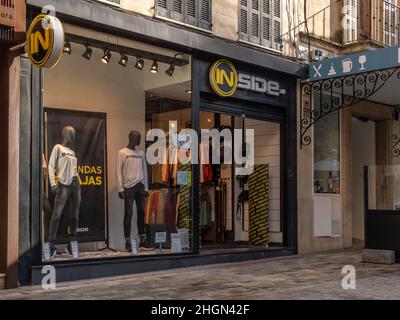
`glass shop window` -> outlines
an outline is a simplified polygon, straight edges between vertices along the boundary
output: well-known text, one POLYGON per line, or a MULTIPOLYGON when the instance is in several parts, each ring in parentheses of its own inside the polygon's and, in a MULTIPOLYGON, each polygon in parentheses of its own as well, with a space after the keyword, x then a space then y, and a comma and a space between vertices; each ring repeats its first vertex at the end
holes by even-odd
POLYGON ((192 127, 191 92, 191 57, 183 53, 125 39, 117 39, 111 43, 108 36, 80 29, 79 34, 66 33, 68 49, 56 67, 50 70, 44 70, 42 162, 43 169, 42 226, 43 260, 94 259, 127 256, 155 255, 190 252, 192 240, 191 181, 191 165, 180 165, 175 158, 183 148, 170 145, 171 131, 179 133, 183 129, 192 127), (149 161, 148 151, 158 139, 149 140, 149 131, 153 129, 157 129, 165 134, 164 152, 158 155, 164 161, 154 164, 149 161))
POLYGON ((323 94, 321 99, 320 95, 314 96, 314 110, 322 115, 323 115, 314 125, 314 193, 319 194, 340 194, 340 111, 335 111, 325 115, 324 108, 332 104, 337 105, 339 104, 339 98, 334 96, 332 100, 329 94, 323 94))

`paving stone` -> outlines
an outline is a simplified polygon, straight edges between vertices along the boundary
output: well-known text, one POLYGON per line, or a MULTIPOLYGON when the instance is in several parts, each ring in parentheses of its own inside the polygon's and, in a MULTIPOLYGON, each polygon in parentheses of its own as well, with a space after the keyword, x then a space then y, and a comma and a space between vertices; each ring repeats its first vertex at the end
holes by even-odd
POLYGON ((167 299, 207 299, 211 300, 220 299, 293 299, 297 300, 308 299, 400 299, 400 264, 388 265, 366 264, 360 261, 361 250, 344 250, 346 251, 311 254, 307 255, 242 262, 153 272, 115 277, 58 284, 56 291, 44 291, 40 286, 34 287, 25 287, 13 290, 0 291, 0 299, 83 299, 87 300, 100 299, 112 300, 117 299, 137 299, 144 300, 167 299), (346 265, 353 265, 356 270, 356 290, 342 290, 341 283, 343 278, 342 269, 346 265))

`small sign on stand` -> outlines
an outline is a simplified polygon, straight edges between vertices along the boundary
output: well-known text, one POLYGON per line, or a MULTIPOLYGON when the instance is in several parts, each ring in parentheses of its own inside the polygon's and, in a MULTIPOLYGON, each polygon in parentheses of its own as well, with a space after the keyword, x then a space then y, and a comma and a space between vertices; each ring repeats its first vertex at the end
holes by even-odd
POLYGON ((178 229, 178 234, 180 235, 181 245, 182 249, 185 250, 190 250, 189 232, 189 229, 178 229))
POLYGON ((44 261, 49 261, 51 260, 51 256, 50 243, 48 242, 45 243, 44 242, 42 246, 43 254, 44 261))
POLYGON ((182 253, 182 246, 181 235, 178 233, 174 233, 172 234, 171 235, 171 253, 182 253))
POLYGON ((135 240, 131 240, 131 247, 132 255, 136 255, 138 254, 138 250, 137 241, 135 240))
POLYGON ((72 241, 70 242, 72 253, 72 255, 73 259, 79 259, 79 249, 78 242, 76 241, 72 241))
POLYGON ((157 232, 155 235, 155 241, 156 245, 158 242, 160 249, 160 253, 162 253, 162 247, 163 243, 166 243, 167 233, 165 232, 157 232))

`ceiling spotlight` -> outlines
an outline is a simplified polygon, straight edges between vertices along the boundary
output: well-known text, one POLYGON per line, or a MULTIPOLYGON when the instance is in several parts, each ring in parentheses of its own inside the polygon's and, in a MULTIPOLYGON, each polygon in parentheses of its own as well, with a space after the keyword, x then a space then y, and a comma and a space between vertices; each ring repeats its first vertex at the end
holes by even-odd
POLYGON ((158 65, 157 61, 153 61, 153 63, 150 69, 150 72, 154 74, 158 73, 158 65))
POLYGON ((137 69, 142 70, 144 66, 144 60, 141 58, 137 58, 137 61, 135 66, 137 69))
POLYGON ((111 51, 110 53, 109 49, 105 48, 107 49, 104 49, 104 54, 102 58, 101 57, 101 61, 105 64, 108 64, 110 62, 111 56, 111 51))
POLYGON ((184 91, 188 94, 192 94, 192 90, 190 89, 188 89, 184 91))
POLYGON ((72 51, 70 42, 65 42, 64 44, 63 53, 66 54, 71 55, 71 53, 72 51))
POLYGON ((119 61, 119 64, 124 67, 127 67, 128 63, 129 60, 127 55, 125 54, 121 54, 121 57, 119 61))
POLYGON ((174 73, 175 69, 175 68, 174 64, 170 64, 169 68, 165 71, 165 74, 170 77, 172 77, 174 73))
POLYGON ((82 57, 83 57, 88 60, 90 60, 92 55, 93 50, 90 47, 86 46, 86 50, 85 51, 82 55, 82 57))

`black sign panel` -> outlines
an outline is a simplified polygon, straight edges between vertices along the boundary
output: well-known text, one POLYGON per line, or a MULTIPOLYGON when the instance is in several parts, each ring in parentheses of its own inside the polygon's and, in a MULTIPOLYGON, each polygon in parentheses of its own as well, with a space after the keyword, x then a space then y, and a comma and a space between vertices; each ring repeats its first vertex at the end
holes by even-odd
POLYGON ((222 98, 227 101, 231 99, 247 101, 265 105, 287 108, 289 105, 290 96, 297 93, 292 89, 296 87, 296 78, 285 75, 276 70, 268 70, 229 61, 225 59, 211 61, 201 61, 200 66, 198 70, 201 70, 200 83, 200 91, 204 93, 210 93, 219 97, 220 102, 222 98), (221 89, 226 88, 235 88, 226 95, 221 94, 217 89, 221 89), (217 67, 222 66, 230 65, 229 70, 217 67), (233 85, 230 83, 233 79, 237 79, 237 83, 233 85))
MULTIPOLYGON (((107 187, 106 148, 106 115, 102 113, 85 112, 46 108, 45 111, 45 158, 47 164, 54 146, 62 143, 63 139, 62 134, 63 127, 69 126, 73 127, 76 132, 75 152, 78 162, 78 171, 81 188, 81 200, 79 214, 79 223, 77 231, 77 241, 82 242, 102 241, 106 240, 107 187)), ((68 241, 68 229, 70 225, 68 210, 71 210, 71 204, 69 200, 64 210, 60 222, 56 242, 60 243, 64 243, 68 241)), ((51 206, 53 206, 55 196, 50 191, 47 192, 51 206)), ((51 190, 49 184, 47 190, 51 190)))

